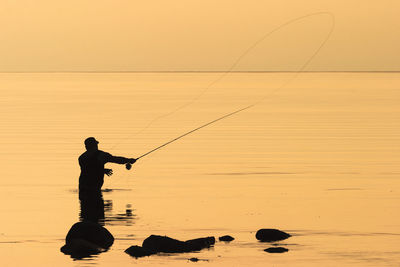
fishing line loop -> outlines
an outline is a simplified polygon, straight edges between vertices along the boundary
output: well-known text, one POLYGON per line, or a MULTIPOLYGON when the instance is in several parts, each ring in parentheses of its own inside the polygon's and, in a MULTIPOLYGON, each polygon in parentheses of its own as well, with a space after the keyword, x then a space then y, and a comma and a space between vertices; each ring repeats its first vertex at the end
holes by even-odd
POLYGON ((322 12, 317 12, 304 15, 290 20, 282 24, 265 34, 250 46, 238 57, 227 71, 223 73, 211 82, 205 88, 203 91, 188 102, 179 106, 175 109, 163 115, 157 117, 152 120, 141 130, 123 139, 111 148, 114 148, 127 139, 144 131, 151 126, 154 122, 171 115, 184 108, 192 104, 202 96, 214 85, 230 73, 232 73, 233 69, 255 48, 267 38, 271 35, 283 28, 294 23, 310 17, 324 15, 328 15, 331 19, 332 24, 327 34, 321 43, 317 48, 295 73, 295 74, 291 79, 287 79, 282 85, 277 87, 267 95, 252 104, 248 105, 205 124, 192 130, 169 141, 141 155, 137 159, 144 157, 153 152, 179 139, 211 124, 255 106, 274 94, 283 88, 298 77, 319 53, 333 34, 336 23, 334 13, 324 11, 322 12))
MULTIPOLYGON (((150 127, 152 124, 161 119, 167 117, 192 104, 198 100, 202 96, 213 86, 233 71, 243 58, 244 58, 255 48, 267 38, 271 35, 283 28, 289 25, 307 18, 314 16, 325 15, 329 15, 332 20, 332 25, 329 32, 326 37, 321 44, 315 51, 307 60, 296 73, 300 73, 306 68, 319 52, 328 40, 332 34, 335 26, 335 18, 332 12, 315 12, 292 19, 282 24, 270 31, 265 34, 250 46, 238 57, 227 71, 222 73, 222 74, 208 84, 203 91, 188 102, 179 106, 171 111, 165 114, 159 116, 153 119, 143 128, 135 133, 131 134, 124 138, 119 142, 112 146, 111 149, 115 148, 124 141, 132 137, 133 136, 141 133, 150 127)), ((279 89, 280 89, 285 86, 280 86, 279 89)), ((290 79, 291 82, 294 79, 290 79)), ((286 82, 285 85, 289 82, 286 82)), ((266 97, 261 100, 260 102, 266 97)))

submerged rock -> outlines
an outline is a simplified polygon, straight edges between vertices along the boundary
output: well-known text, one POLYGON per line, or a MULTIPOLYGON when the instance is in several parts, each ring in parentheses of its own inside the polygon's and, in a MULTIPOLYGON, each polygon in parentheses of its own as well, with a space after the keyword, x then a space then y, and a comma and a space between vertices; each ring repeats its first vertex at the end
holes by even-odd
POLYGON ((169 253, 178 252, 184 252, 186 251, 186 247, 185 242, 181 241, 165 236, 151 235, 151 236, 145 239, 142 244, 143 248, 154 251, 159 252, 165 252, 169 253))
POLYGON ((112 235, 107 229, 96 223, 88 221, 79 222, 74 224, 69 231, 66 237, 66 243, 69 243, 73 239, 83 239, 103 248, 108 248, 112 245, 114 241, 114 237, 112 235))
POLYGON ((219 237, 219 241, 229 242, 234 240, 234 239, 233 237, 229 235, 227 235, 219 237))
POLYGON ((140 246, 132 246, 125 250, 125 252, 131 256, 138 258, 139 257, 149 256, 158 253, 152 250, 147 249, 140 246))
POLYGON ((283 247, 271 247, 266 249, 263 251, 270 253, 281 253, 288 252, 289 250, 283 247))
POLYGON ((283 240, 288 238, 292 236, 291 235, 282 231, 275 229, 261 229, 257 231, 256 236, 257 239, 264 242, 269 242, 283 240))
POLYGON ((165 236, 151 235, 143 241, 142 247, 138 246, 132 246, 124 251, 130 255, 136 257, 150 256, 159 252, 172 253, 178 253, 187 252, 198 251, 204 248, 207 248, 215 244, 215 238, 211 237, 201 238, 184 241, 182 241, 165 236))
POLYGON ((105 249, 94 244, 86 240, 77 238, 79 239, 73 239, 65 245, 59 250, 65 254, 70 255, 74 258, 82 258, 87 257, 91 255, 98 254, 104 251, 105 249))
POLYGON ((73 225, 67 234, 66 239, 66 243, 60 250, 65 254, 70 255, 74 258, 81 258, 100 253, 108 249, 113 243, 114 239, 111 233, 106 229, 97 223, 85 221, 83 222, 79 222, 73 225))
POLYGON ((215 238, 213 237, 207 237, 203 238, 199 238, 185 241, 188 250, 189 250, 188 252, 192 251, 196 251, 200 250, 204 248, 208 248, 215 244, 215 238))
POLYGON ((165 236, 152 235, 145 239, 142 244, 143 248, 154 251, 161 252, 171 253, 188 252, 201 250, 201 249, 210 247, 211 245, 215 244, 215 238, 211 237, 201 238, 184 241, 182 241, 165 236))

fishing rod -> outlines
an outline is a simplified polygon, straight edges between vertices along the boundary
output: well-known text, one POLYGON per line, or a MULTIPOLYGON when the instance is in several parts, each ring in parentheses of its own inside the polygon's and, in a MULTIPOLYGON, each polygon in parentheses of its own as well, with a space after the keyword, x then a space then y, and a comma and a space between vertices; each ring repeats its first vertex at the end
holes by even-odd
POLYGON ((187 132, 163 144, 145 153, 137 158, 135 159, 137 160, 146 156, 168 145, 190 134, 203 128, 216 122, 224 119, 240 112, 248 109, 254 106, 254 104, 253 104, 251 105, 250 105, 230 113, 216 119, 205 124, 187 132))

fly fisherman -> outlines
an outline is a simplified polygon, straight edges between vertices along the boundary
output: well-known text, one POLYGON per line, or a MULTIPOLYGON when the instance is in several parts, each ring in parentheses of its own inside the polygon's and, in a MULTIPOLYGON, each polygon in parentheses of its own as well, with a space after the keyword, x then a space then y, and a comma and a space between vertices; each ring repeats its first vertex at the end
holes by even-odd
POLYGON ((81 173, 79 179, 79 197, 81 205, 81 212, 80 216, 82 220, 87 220, 97 222, 104 218, 104 202, 102 197, 101 188, 104 182, 104 174, 111 176, 112 174, 112 169, 108 169, 104 168, 105 164, 109 162, 120 164, 126 164, 126 168, 129 170, 132 164, 136 162, 136 159, 132 158, 118 157, 102 151, 98 149, 98 141, 93 137, 89 137, 84 142, 87 151, 82 154, 79 158, 79 164, 81 169, 81 173))
POLYGON ((79 158, 79 163, 81 170, 79 181, 79 191, 88 192, 86 191, 93 192, 91 191, 99 192, 104 182, 104 174, 110 176, 113 174, 112 169, 108 169, 104 168, 105 163, 111 162, 112 163, 122 164, 126 164, 126 168, 130 169, 132 164, 136 162, 136 159, 132 158, 118 157, 102 151, 98 149, 98 141, 93 137, 88 137, 84 142, 87 151, 82 154, 79 158))

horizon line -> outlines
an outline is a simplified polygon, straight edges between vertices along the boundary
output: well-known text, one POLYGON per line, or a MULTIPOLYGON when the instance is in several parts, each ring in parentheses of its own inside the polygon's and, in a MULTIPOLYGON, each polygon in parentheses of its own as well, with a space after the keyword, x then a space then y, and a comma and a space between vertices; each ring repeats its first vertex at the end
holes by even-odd
POLYGON ((367 70, 366 71, 360 70, 346 70, 342 71, 338 70, 328 71, 287 71, 283 70, 271 71, 240 71, 218 70, 161 70, 149 71, 145 70, 133 71, 72 71, 69 70, 65 71, 0 71, 0 73, 4 74, 33 73, 399 73, 400 70, 367 70))

